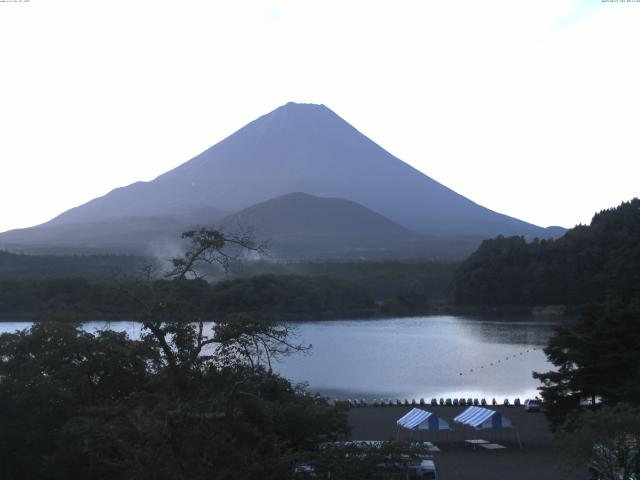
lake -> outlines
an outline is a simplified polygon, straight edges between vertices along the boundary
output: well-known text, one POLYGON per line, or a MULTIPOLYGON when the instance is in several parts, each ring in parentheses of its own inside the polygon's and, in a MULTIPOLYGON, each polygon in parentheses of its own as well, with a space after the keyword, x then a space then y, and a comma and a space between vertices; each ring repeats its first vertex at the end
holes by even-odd
MULTIPOLYGON (((534 397, 537 393, 538 382, 532 378, 531 372, 552 369, 542 350, 556 323, 534 320, 490 320, 478 318, 450 316, 425 316, 421 317, 363 320, 349 320, 294 323, 297 342, 314 346, 310 352, 286 358, 273 367, 280 373, 296 382, 308 382, 311 389, 334 398, 412 398, 469 397, 505 399, 534 397)), ((89 322, 84 325, 88 330, 101 329, 107 326, 115 330, 126 331, 133 337, 139 336, 140 326, 134 322, 89 322)), ((30 322, 0 322, 0 333, 28 327, 30 322)))

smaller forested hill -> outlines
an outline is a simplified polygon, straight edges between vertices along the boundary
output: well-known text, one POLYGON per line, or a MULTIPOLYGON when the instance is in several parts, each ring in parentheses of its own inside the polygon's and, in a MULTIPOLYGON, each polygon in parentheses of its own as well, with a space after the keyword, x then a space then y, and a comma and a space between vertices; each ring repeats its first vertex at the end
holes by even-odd
POLYGON ((552 240, 535 240, 529 243, 522 237, 501 237, 484 241, 475 253, 462 263, 455 274, 451 289, 453 303, 468 305, 545 305, 556 304, 579 305, 615 298, 627 302, 640 295, 640 199, 636 198, 615 208, 596 213, 589 226, 580 225, 570 230, 562 237, 552 240))

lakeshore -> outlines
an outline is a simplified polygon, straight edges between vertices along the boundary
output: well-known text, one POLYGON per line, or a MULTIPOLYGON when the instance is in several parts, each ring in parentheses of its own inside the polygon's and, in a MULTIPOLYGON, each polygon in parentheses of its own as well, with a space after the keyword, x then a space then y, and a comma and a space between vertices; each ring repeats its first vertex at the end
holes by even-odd
MULTIPOLYGON (((504 398, 524 400, 536 396, 538 384, 531 376, 531 371, 546 371, 551 368, 542 350, 556 323, 536 320, 488 320, 470 317, 431 316, 393 318, 377 320, 341 320, 291 323, 293 342, 312 346, 311 350, 305 354, 281 358, 274 366, 274 370, 295 382, 308 382, 310 391, 316 391, 327 397, 340 399, 363 398, 370 402, 377 398, 418 400, 444 397, 459 398, 486 398, 489 402, 494 396, 501 404, 504 398)), ((127 332, 132 339, 139 338, 141 325, 133 321, 115 322, 86 322, 83 327, 90 332, 105 329, 127 332)), ((29 322, 0 323, 0 332, 9 332, 29 327, 29 322)), ((207 324, 207 332, 213 324, 207 324)))

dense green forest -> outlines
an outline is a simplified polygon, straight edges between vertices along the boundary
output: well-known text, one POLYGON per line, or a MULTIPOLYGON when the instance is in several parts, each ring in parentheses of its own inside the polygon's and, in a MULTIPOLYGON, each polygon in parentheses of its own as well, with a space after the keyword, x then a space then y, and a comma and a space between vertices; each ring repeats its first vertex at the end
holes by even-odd
MULTIPOLYGON (((442 303, 446 301, 449 283, 458 264, 451 262, 408 262, 394 261, 374 262, 370 261, 326 262, 272 262, 266 261, 238 261, 231 271, 225 273, 220 268, 203 267, 203 273, 209 281, 214 282, 229 279, 244 278, 260 275, 290 275, 312 277, 326 277, 353 283, 367 289, 376 299, 388 301, 407 292, 419 292, 426 297, 429 303, 442 303)), ((0 280, 43 280, 77 278, 87 279, 96 282, 111 283, 138 276, 145 266, 150 265, 162 266, 168 264, 169 259, 137 256, 103 255, 25 255, 0 251, 0 280)))
MULTIPOLYGON (((259 275, 254 277, 223 281, 212 284, 196 279, 182 281, 179 288, 174 287, 171 280, 155 280, 154 286, 157 291, 170 290, 183 301, 187 302, 204 317, 216 318, 229 313, 253 313, 262 317, 277 317, 281 319, 304 320, 314 318, 335 318, 339 316, 356 317, 372 315, 376 310, 376 305, 370 294, 364 289, 348 282, 321 277, 312 277, 273 275, 259 275)), ((16 320, 22 318, 35 319, 53 316, 73 319, 77 321, 131 319, 136 317, 142 305, 148 301, 146 289, 141 287, 141 282, 109 283, 97 283, 82 279, 52 279, 39 281, 0 281, 0 318, 16 320)))
POLYGON ((0 250, 0 280, 37 280, 63 278, 80 278, 98 281, 107 281, 126 276, 132 275, 139 271, 143 266, 153 263, 153 259, 140 256, 112 255, 31 255, 10 253, 0 250))
POLYGON ((374 262, 369 261, 351 262, 284 262, 280 263, 262 262, 241 263, 233 267, 232 278, 253 276, 263 274, 292 275, 314 277, 325 277, 349 282, 364 288, 377 300, 384 302, 420 306, 424 304, 432 305, 446 303, 448 298, 448 287, 459 264, 452 262, 406 262, 396 261, 374 262))
MULTIPOLYGON (((301 262, 284 263, 239 261, 228 273, 205 264, 201 269, 208 282, 196 281, 185 292, 203 312, 211 316, 231 312, 256 312, 300 320, 324 318, 359 317, 383 314, 400 314, 423 313, 446 302, 448 285, 457 264, 430 262, 301 262)), ((78 320, 134 318, 138 302, 136 288, 145 266, 170 263, 143 257, 119 256, 32 256, 0 252, 0 319, 10 320, 43 318, 51 314, 63 314, 78 320)))
POLYGON ((640 199, 634 199, 615 208, 599 212, 594 216, 590 225, 578 225, 559 239, 526 241, 523 237, 502 237, 484 241, 475 253, 462 263, 456 272, 451 287, 452 302, 462 305, 550 305, 554 304, 581 305, 591 302, 598 302, 614 296, 623 301, 639 296, 640 288, 640 199))

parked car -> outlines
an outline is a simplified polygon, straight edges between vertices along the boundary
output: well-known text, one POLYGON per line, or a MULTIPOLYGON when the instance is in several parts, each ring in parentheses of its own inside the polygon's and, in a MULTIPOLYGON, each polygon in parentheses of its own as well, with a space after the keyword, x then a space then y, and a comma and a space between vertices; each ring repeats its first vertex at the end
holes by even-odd
POLYGON ((296 462, 293 467, 293 474, 292 478, 295 480, 303 480, 318 477, 315 467, 311 463, 303 462, 296 462))
POLYGON ((428 459, 424 459, 417 465, 410 470, 415 471, 415 476, 426 480, 437 480, 437 471, 434 460, 432 458, 428 459))
POLYGON ((527 399, 524 404, 525 411, 528 412, 536 412, 540 411, 542 404, 542 402, 538 399, 527 399))
POLYGON ((372 477, 378 480, 414 479, 419 480, 437 480, 437 469, 434 461, 432 457, 428 458, 414 460, 397 462, 384 462, 376 465, 376 470, 372 477))

